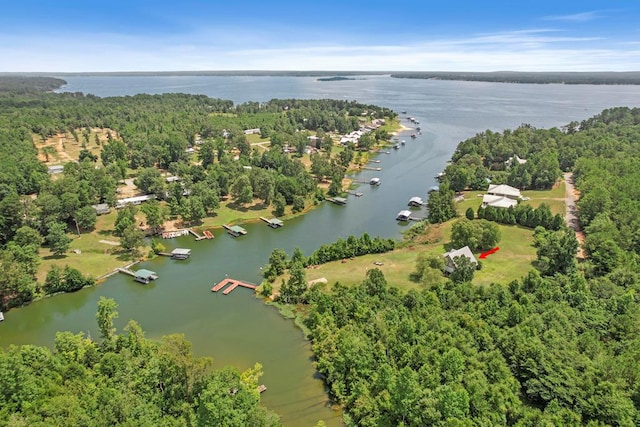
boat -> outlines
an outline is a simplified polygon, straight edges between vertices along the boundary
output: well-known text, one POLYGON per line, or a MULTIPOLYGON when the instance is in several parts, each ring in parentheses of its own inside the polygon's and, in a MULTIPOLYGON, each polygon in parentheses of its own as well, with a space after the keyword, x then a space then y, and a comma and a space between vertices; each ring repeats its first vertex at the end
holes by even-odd
POLYGON ((379 186, 381 183, 380 178, 374 177, 375 178, 371 178, 371 180, 369 182, 370 185, 379 186))
POLYGON ((400 148, 398 144, 394 144, 396 145, 393 145, 393 148, 397 150, 398 149, 400 148))
POLYGON ((402 140, 401 143, 401 145, 405 145, 405 140, 402 140))
POLYGON ((411 133, 411 138, 415 138, 413 139, 417 138, 417 136, 414 132, 412 135, 411 133))
POLYGON ((4 321, 4 317, 3 312, 0 311, 0 321, 4 321))

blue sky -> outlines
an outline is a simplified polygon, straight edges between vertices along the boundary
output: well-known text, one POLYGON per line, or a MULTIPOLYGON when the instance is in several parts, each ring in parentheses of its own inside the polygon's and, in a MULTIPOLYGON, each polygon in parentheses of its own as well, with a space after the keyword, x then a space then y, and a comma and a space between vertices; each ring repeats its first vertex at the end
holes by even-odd
POLYGON ((454 71, 640 71, 640 2, 633 0, 578 0, 496 1, 491 0, 439 1, 426 0, 382 1, 316 0, 312 1, 254 0, 201 1, 187 0, 162 1, 134 0, 8 0, 0 9, 0 72, 164 71, 181 70, 342 70, 385 71, 395 70, 454 71))

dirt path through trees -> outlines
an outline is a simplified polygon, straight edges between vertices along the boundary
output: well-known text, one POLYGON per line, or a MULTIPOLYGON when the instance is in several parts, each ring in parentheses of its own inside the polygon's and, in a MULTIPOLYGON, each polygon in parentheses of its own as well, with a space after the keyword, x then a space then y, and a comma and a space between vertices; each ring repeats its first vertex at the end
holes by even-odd
POLYGON ((577 257, 582 259, 584 256, 583 245, 585 237, 584 233, 581 229, 577 216, 577 208, 576 201, 579 199, 580 195, 579 191, 575 189, 572 172, 568 172, 563 175, 566 184, 565 207, 566 205, 565 217, 565 221, 568 227, 574 230, 580 246, 579 247, 577 257))

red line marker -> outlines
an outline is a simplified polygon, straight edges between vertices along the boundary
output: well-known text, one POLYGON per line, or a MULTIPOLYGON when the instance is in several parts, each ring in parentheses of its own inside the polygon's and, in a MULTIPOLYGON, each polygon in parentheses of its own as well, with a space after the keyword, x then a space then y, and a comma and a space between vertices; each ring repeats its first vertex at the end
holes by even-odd
POLYGON ((492 254, 498 251, 499 249, 500 248, 496 246, 488 251, 481 253, 482 254, 478 257, 481 259, 483 259, 492 254))

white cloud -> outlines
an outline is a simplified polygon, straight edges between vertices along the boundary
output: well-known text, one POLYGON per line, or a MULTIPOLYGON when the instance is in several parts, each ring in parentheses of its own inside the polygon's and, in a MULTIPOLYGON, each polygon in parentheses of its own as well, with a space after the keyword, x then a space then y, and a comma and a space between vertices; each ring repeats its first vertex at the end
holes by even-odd
POLYGON ((574 37, 553 29, 532 29, 520 31, 481 34, 451 39, 430 40, 404 45, 352 45, 305 43, 265 49, 254 48, 254 43, 239 43, 227 48, 216 40, 201 40, 134 38, 105 34, 84 40, 78 38, 51 40, 0 35, 0 55, 3 59, 0 71, 132 71, 261 69, 268 70, 347 70, 398 71, 405 70, 490 71, 503 70, 526 71, 625 71, 640 69, 640 46, 622 42, 616 43, 595 37, 574 37))
POLYGON ((600 12, 594 11, 586 12, 564 15, 547 16, 542 18, 544 20, 557 21, 580 22, 587 22, 601 17, 600 12))

